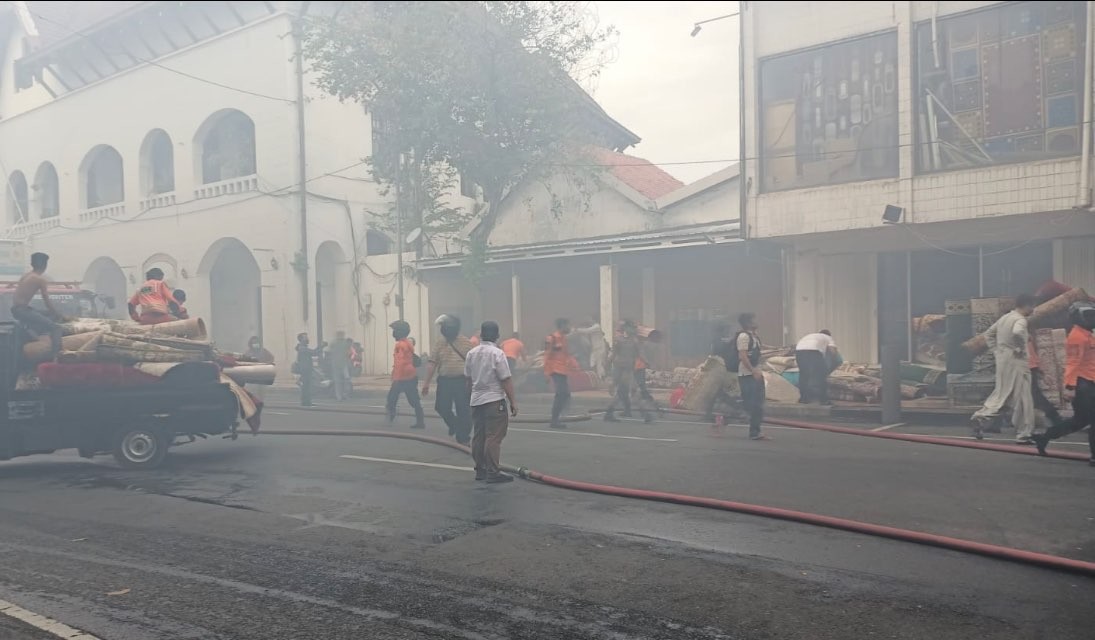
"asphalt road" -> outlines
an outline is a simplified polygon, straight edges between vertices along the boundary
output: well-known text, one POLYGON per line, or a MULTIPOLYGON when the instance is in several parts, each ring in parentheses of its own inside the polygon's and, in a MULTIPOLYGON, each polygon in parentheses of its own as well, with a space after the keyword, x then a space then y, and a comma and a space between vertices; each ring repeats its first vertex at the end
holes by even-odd
MULTIPOLYGON (((616 639, 1089 638, 1095 625, 1095 579, 855 534, 729 513, 566 491, 524 481, 492 487, 473 482, 467 457, 436 445, 387 439, 260 435, 234 441, 214 440, 179 447, 160 471, 119 471, 108 459, 86 461, 66 453, 0 464, 0 598, 109 640, 198 638, 253 639, 431 638, 616 639)), ((514 425, 504 445, 503 460, 572 479, 717 497, 857 519, 1095 561, 1095 469, 1079 463, 789 429, 770 429, 771 442, 750 442, 735 425, 718 430, 697 424, 588 421, 559 434, 537 424, 514 425)), ((388 429, 380 417, 269 408, 264 428, 388 429)), ((12 626, 0 616, 0 639, 37 640, 43 636, 12 626)), ((441 422, 431 418, 427 435, 444 436, 441 422)), ((541 412, 543 399, 529 399, 525 411, 541 412)), ((346 407, 377 404, 367 397, 346 407)))

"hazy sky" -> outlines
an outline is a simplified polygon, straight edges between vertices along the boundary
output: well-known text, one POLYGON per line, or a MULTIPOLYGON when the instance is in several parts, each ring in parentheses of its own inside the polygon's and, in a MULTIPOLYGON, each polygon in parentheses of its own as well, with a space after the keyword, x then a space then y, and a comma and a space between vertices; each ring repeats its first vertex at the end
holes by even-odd
MULTIPOLYGON (((642 142, 628 152, 658 164, 717 159, 736 159, 738 155, 737 38, 739 25, 737 16, 706 24, 696 37, 690 37, 693 23, 737 11, 737 1, 647 2, 601 1, 592 4, 602 23, 614 25, 619 32, 614 57, 590 89, 594 96, 611 115, 642 138, 642 142)), ((714 172, 727 164, 662 164, 665 170, 687 183, 714 172)))

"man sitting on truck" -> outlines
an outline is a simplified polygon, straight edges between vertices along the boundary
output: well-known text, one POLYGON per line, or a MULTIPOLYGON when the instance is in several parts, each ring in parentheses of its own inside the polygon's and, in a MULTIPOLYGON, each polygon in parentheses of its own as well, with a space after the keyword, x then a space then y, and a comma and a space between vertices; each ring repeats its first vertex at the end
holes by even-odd
POLYGON ((44 275, 49 259, 47 254, 39 252, 31 255, 32 270, 22 276, 17 284, 10 313, 15 320, 39 335, 49 335, 51 342, 50 360, 55 359, 61 349, 61 329, 54 320, 31 307, 30 302, 39 292, 49 315, 58 320, 63 319, 53 306, 47 292, 48 282, 44 275))
POLYGON ((135 321, 143 325, 153 325, 172 321, 176 318, 171 314, 169 305, 173 304, 178 306, 179 302, 163 280, 165 276, 163 271, 158 268, 152 268, 146 274, 146 281, 137 291, 129 301, 128 305, 130 317, 135 321), (137 309, 139 304, 141 312, 138 316, 137 309))

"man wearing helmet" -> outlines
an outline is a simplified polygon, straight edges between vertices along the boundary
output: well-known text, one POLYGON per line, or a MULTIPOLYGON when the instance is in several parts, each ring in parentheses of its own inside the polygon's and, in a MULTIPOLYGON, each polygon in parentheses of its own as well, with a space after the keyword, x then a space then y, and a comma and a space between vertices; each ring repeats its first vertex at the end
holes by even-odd
POLYGON ((465 365, 467 354, 474 347, 468 339, 460 334, 461 322, 457 315, 443 314, 436 319, 442 339, 434 342, 429 359, 429 364, 422 388, 422 395, 428 396, 430 392, 430 383, 436 373, 437 377, 437 390, 435 409, 448 426, 449 434, 462 444, 469 444, 471 437, 471 399, 465 374, 465 365))
POLYGON ((416 421, 412 428, 419 429, 425 429, 424 415, 417 388, 417 369, 414 361, 416 357, 414 351, 414 346, 408 338, 410 333, 410 325, 401 319, 390 324, 393 337, 396 341, 393 360, 392 383, 387 397, 386 408, 389 423, 394 422, 396 415, 396 408, 400 394, 405 394, 409 403, 416 413, 416 421))
POLYGON ((1089 433, 1090 463, 1095 467, 1095 333, 1095 304, 1088 302, 1077 302, 1070 307, 1069 318, 1072 326, 1066 341, 1066 362, 1064 380, 1066 397, 1070 397, 1074 413, 1071 419, 1055 424, 1042 435, 1035 435, 1034 440, 1040 454, 1044 455, 1046 447, 1050 441, 1091 426, 1089 433))

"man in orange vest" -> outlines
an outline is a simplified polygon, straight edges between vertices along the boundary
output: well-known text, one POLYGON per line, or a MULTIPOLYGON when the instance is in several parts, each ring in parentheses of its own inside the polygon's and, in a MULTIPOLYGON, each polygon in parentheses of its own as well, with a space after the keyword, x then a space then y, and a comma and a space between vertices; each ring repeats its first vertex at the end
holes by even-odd
POLYGON ((170 304, 180 305, 164 281, 164 272, 158 268, 152 268, 146 274, 146 281, 137 291, 129 301, 128 306, 130 317, 135 321, 143 325, 153 325, 172 321, 177 319, 170 314, 170 304), (136 313, 139 305, 141 314, 136 313))
POLYGON ((1034 435, 1033 439, 1040 454, 1045 455, 1046 446, 1050 441, 1090 426, 1089 433, 1090 464, 1095 467, 1095 304, 1088 302, 1078 302, 1070 307, 1069 320, 1073 324, 1066 341, 1066 363, 1064 376, 1065 396, 1070 399, 1075 414, 1071 419, 1055 424, 1042 435, 1034 435))
POLYGON ((523 364, 526 358, 525 345, 520 339, 519 333, 515 331, 511 337, 501 343, 500 347, 503 351, 507 359, 511 372, 515 370, 518 364, 523 364))
POLYGON ((561 417, 571 397, 567 375, 570 369, 570 357, 568 349, 567 336, 570 332, 570 321, 565 318, 558 318, 556 322, 556 331, 548 336, 544 345, 544 374, 553 382, 555 393, 552 409, 550 428, 565 429, 567 425, 561 422, 561 417))

